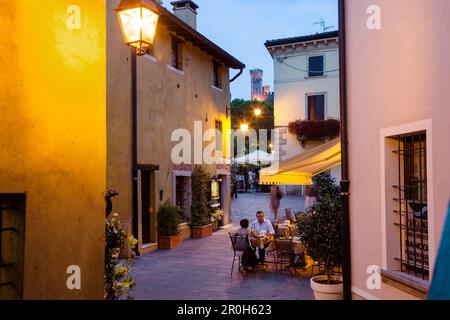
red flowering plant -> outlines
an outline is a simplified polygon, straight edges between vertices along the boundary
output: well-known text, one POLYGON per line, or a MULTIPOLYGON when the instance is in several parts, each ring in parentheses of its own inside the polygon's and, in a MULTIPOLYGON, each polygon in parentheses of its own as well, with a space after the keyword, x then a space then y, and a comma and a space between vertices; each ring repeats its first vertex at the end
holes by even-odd
POLYGON ((340 122, 335 119, 329 119, 327 120, 316 120, 312 121, 308 120, 297 120, 292 122, 288 124, 289 133, 296 135, 299 140, 303 142, 306 140, 322 140, 320 139, 329 140, 334 139, 340 135, 340 122))

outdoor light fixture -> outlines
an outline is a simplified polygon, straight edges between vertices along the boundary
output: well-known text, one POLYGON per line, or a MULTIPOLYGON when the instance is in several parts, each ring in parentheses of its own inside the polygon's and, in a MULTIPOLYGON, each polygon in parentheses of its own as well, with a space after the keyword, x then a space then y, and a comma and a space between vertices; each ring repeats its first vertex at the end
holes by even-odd
POLYGON ((136 48, 137 55, 144 55, 148 48, 153 44, 159 17, 157 8, 155 4, 152 0, 144 2, 143 0, 122 0, 116 10, 120 23, 124 38, 126 44, 136 48))
POLYGON ((256 117, 260 117, 262 114, 262 110, 260 108, 256 108, 254 111, 254 113, 256 117))
MULTIPOLYGON (((146 54, 147 50, 153 43, 159 18, 158 7, 153 0, 122 0, 116 10, 122 31, 125 43, 129 46, 131 53, 131 111, 132 117, 131 121, 132 133, 132 174, 131 178, 132 188, 132 204, 133 202, 132 224, 133 234, 135 238, 139 238, 138 214, 139 200, 138 194, 139 190, 139 180, 138 173, 139 169, 138 160, 138 147, 137 138, 138 126, 137 128, 138 116, 137 77, 137 55, 141 56, 146 54)), ((161 202, 164 195, 160 193, 161 202)))

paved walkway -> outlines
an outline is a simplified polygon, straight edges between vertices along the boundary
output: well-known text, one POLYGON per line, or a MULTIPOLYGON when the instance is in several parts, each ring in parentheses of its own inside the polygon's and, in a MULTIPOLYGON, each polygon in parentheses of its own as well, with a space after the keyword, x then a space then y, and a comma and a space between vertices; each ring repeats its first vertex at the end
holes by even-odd
MULTIPOLYGON (((206 239, 195 240, 193 239, 185 241, 182 246, 176 249, 165 251, 161 250, 139 258, 135 262, 131 272, 137 284, 134 294, 136 299, 199 300, 271 300, 277 299, 304 300, 313 299, 308 278, 293 277, 287 274, 275 275, 269 272, 262 272, 247 274, 235 272, 231 279, 230 272, 232 253, 228 233, 238 227, 234 225, 221 231, 206 239)), ((248 194, 239 195, 239 199, 233 201, 233 221, 238 221, 243 217, 253 218, 255 212, 268 201, 268 195, 248 194)), ((303 205, 298 198, 285 197, 282 201, 295 208, 295 205, 303 205)))
MULTIPOLYGON (((255 218, 256 212, 260 210, 264 211, 267 218, 271 219, 273 216, 270 206, 270 198, 268 194, 256 193, 250 194, 239 194, 237 199, 233 199, 232 216, 233 222, 238 226, 240 219, 247 218, 252 222, 255 218)), ((280 200, 279 217, 284 216, 284 210, 287 208, 291 208, 293 212, 304 211, 304 199, 297 196, 285 196, 280 200)))

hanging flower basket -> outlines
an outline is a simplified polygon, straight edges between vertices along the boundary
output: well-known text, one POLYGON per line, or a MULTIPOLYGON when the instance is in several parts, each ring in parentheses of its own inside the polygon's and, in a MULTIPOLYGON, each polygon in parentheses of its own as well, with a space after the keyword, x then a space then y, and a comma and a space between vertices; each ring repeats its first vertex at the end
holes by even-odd
POLYGON ((327 120, 312 121, 306 120, 297 120, 292 122, 288 124, 289 133, 297 136, 298 140, 302 143, 309 140, 332 140, 340 135, 340 121, 333 119, 327 120))

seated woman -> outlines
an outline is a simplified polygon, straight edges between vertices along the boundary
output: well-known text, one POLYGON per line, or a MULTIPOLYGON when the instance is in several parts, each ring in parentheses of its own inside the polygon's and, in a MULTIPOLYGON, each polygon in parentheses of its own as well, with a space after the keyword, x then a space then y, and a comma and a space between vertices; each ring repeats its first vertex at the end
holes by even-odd
POLYGON ((237 234, 247 236, 249 236, 249 238, 260 239, 260 237, 256 230, 250 229, 249 228, 249 220, 247 219, 242 219, 240 222, 240 224, 241 228, 237 230, 237 234))
POLYGON ((248 240, 247 242, 247 246, 242 256, 242 263, 245 271, 252 271, 253 267, 257 266, 257 258, 254 250, 251 246, 249 240, 250 238, 259 239, 260 237, 255 230, 249 229, 249 221, 246 219, 242 219, 240 223, 241 228, 237 230, 237 234, 241 236, 246 236, 248 240))

